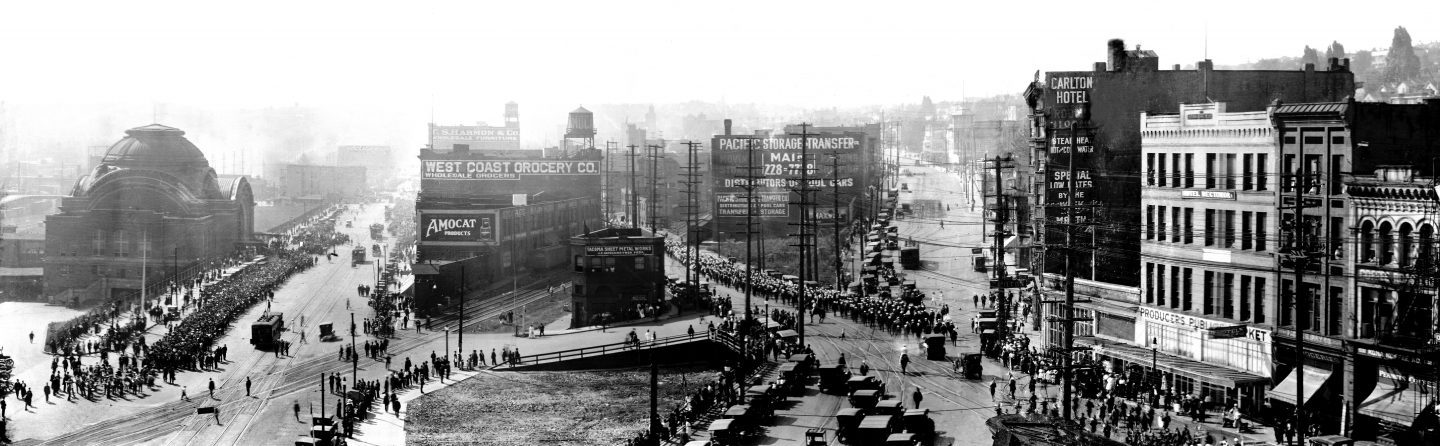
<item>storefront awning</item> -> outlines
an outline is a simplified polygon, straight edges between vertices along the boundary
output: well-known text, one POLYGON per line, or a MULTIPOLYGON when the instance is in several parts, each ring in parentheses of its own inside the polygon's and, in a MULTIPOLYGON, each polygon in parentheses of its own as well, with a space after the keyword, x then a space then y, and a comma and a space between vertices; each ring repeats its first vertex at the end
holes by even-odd
MULTIPOLYGON (((1331 372, 1318 367, 1307 366, 1302 368, 1304 373, 1304 393, 1307 404, 1314 399, 1315 395, 1331 376, 1331 372)), ((1296 399, 1298 384, 1297 375, 1293 369, 1282 382, 1266 393, 1269 398, 1286 402, 1292 405, 1296 405, 1296 399)))
POLYGON ((1416 417, 1426 406, 1435 402, 1434 398, 1423 394, 1412 387, 1398 383, 1388 378, 1380 377, 1375 388, 1359 407, 1358 411, 1362 414, 1398 424, 1407 426, 1414 422, 1416 417))
MULTIPOLYGON (((1188 377, 1197 381, 1227 388, 1234 388, 1242 385, 1268 381, 1268 378, 1243 371, 1228 368, 1164 353, 1154 354, 1153 359, 1159 369, 1188 377)), ((1122 343, 1103 342, 1095 350, 1100 354, 1112 357, 1147 367, 1152 363, 1152 350, 1122 343)))

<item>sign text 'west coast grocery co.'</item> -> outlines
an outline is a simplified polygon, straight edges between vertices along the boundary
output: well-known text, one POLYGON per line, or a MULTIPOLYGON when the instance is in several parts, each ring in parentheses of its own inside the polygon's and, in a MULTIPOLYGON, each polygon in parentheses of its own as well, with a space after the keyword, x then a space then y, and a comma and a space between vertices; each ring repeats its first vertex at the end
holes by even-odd
POLYGON ((422 164, 421 180, 516 180, 525 175, 597 175, 601 174, 599 161, 541 160, 424 160, 422 164))

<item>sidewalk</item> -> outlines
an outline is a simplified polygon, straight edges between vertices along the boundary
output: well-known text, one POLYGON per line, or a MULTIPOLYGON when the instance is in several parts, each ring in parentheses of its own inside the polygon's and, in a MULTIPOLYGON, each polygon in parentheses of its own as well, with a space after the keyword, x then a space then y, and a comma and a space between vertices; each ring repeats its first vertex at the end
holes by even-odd
POLYGON ((394 412, 390 412, 388 408, 373 408, 374 415, 359 424, 356 428, 356 435, 347 441, 354 444, 387 446, 406 444, 405 420, 407 420, 411 401, 427 393, 433 392, 472 377, 480 372, 474 371, 456 370, 452 371, 451 378, 442 383, 437 380, 427 381, 427 391, 423 394, 416 386, 397 393, 401 406, 401 414, 397 416, 394 412))

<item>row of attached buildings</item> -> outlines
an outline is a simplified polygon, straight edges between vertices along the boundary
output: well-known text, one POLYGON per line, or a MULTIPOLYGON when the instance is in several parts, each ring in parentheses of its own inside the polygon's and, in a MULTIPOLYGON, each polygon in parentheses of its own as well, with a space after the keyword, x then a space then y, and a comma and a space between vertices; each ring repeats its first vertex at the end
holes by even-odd
MULTIPOLYGON (((1440 271, 1434 259, 1438 192, 1434 160, 1440 159, 1440 101, 1406 104, 1356 102, 1343 92, 1354 90, 1347 62, 1333 59, 1325 70, 1219 72, 1204 60, 1197 70, 1160 70, 1154 52, 1117 48, 1112 41, 1110 58, 1090 72, 1058 72, 1030 85, 1031 132, 1037 182, 1032 189, 1039 239, 1034 260, 1044 272, 1044 300, 1054 300, 1063 287, 1062 226, 1056 222, 1072 202, 1086 245, 1078 251, 1076 337, 1113 375, 1150 377, 1162 387, 1235 405, 1253 418, 1284 419, 1294 411, 1299 393, 1310 422, 1324 432, 1410 444, 1420 426, 1434 424, 1440 347, 1436 300, 1440 271), (1066 178, 1081 180, 1074 201, 1056 197, 1052 190, 1068 187, 1066 178), (1303 255, 1303 272, 1297 276, 1292 266, 1303 255)), ((1044 323, 1046 345, 1060 346, 1064 322, 1044 323)), ((1063 305, 1046 305, 1047 316, 1063 315, 1063 305)))

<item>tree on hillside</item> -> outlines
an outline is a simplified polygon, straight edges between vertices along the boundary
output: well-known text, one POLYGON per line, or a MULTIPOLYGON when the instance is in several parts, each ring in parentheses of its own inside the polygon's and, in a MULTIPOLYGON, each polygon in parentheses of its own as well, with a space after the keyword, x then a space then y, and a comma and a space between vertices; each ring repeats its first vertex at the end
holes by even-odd
POLYGON ((1385 82, 1399 82, 1412 79, 1420 75, 1420 61, 1414 50, 1411 38, 1404 26, 1396 28, 1390 49, 1386 59, 1386 67, 1381 79, 1385 82))
POLYGON ((1318 51, 1308 46, 1305 46, 1303 54, 1300 61, 1300 65, 1302 68, 1307 64, 1312 64, 1318 67, 1321 66, 1319 59, 1318 51))
POLYGON ((1342 59, 1347 57, 1344 46, 1336 41, 1332 41, 1332 44, 1327 48, 1326 57, 1327 62, 1330 58, 1342 59))

